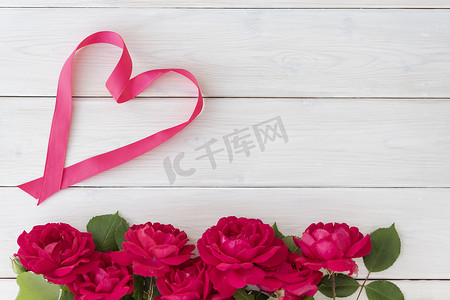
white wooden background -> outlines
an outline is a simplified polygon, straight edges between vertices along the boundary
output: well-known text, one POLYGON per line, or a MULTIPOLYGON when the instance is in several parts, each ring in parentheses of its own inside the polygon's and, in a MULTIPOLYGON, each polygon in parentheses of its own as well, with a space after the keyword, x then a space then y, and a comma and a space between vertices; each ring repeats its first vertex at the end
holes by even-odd
MULTIPOLYGON (((277 221, 282 232, 298 235, 310 223, 320 221, 349 222, 367 232, 395 222, 402 239, 402 254, 393 267, 372 277, 392 280, 401 287, 407 299, 444 299, 450 288, 450 203, 450 0, 329 0, 307 1, 283 0, 158 1, 154 0, 114 1, 87 1, 1 0, 0 8, 0 299, 14 299, 17 289, 8 258, 17 250, 16 239, 21 232, 41 223, 64 221, 82 230, 91 216, 118 211, 133 224, 150 220, 170 223, 184 228, 194 240, 221 216, 236 215, 261 218, 268 223, 277 221), (101 30, 113 30, 123 35, 133 58, 136 74, 148 69, 172 67, 188 69, 196 75, 206 98, 206 109, 195 122, 173 139, 140 158, 78 184, 55 195, 36 208, 35 200, 14 186, 42 175, 58 76, 63 63, 78 42, 89 34, 101 30), (213 170, 206 160, 197 160, 195 149, 213 138, 220 140, 235 129, 245 128, 277 116, 282 117, 289 139, 287 144, 280 140, 267 145, 266 151, 253 151, 249 157, 237 156, 231 164, 225 152, 217 155, 217 168, 213 170), (163 165, 165 157, 173 158, 180 152, 187 153, 182 166, 197 168, 191 177, 180 177, 170 186, 163 165)), ((186 119, 193 107, 195 91, 189 83, 175 75, 168 75, 134 101, 118 105, 108 96, 104 83, 120 55, 119 48, 99 45, 83 50, 76 58, 74 89, 76 96, 67 165, 128 143, 186 119)), ((358 278, 363 278, 367 272, 362 268, 358 278)))

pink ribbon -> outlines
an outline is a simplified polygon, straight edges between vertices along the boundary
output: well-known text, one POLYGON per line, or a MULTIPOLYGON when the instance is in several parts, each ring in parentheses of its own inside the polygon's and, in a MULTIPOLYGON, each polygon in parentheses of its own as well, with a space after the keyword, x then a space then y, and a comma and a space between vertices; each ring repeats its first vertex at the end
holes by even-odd
POLYGON ((183 69, 161 69, 144 72, 130 79, 132 71, 132 61, 122 37, 114 32, 105 31, 92 34, 83 40, 67 59, 62 69, 59 79, 54 113, 51 128, 43 177, 31 181, 17 186, 38 200, 38 205, 50 196, 63 189, 97 174, 117 166, 135 158, 149 151, 168 140, 182 130, 198 116, 203 106, 203 98, 195 77, 189 72, 183 69), (115 45, 123 50, 119 61, 106 83, 106 87, 117 103, 122 103, 133 99, 158 78, 169 72, 175 72, 184 76, 194 83, 198 90, 198 100, 190 118, 185 122, 163 130, 133 143, 82 161, 68 167, 64 167, 66 154, 69 129, 72 111, 72 90, 71 86, 72 70, 72 64, 76 51, 86 46, 99 43, 105 43, 115 45))

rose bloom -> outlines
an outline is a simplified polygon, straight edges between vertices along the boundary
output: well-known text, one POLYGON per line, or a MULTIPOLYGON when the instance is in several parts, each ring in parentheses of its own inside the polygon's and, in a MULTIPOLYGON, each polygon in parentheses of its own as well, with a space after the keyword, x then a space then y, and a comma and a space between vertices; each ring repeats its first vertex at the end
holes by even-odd
POLYGON ((169 271, 169 266, 174 266, 182 264, 186 261, 194 254, 190 253, 195 249, 195 245, 186 245, 188 239, 186 233, 169 225, 147 222, 149 223, 132 226, 125 234, 125 242, 123 242, 123 250, 113 253, 113 260, 121 265, 133 265, 133 272, 139 275, 151 277, 159 275, 169 271))
POLYGON ((77 274, 81 274, 90 271, 96 267, 98 262, 91 260, 91 257, 95 250, 95 246, 92 237, 91 233, 87 233, 81 232, 67 224, 63 223, 49 223, 45 225, 37 225, 28 233, 25 231, 19 236, 17 242, 20 248, 15 256, 19 257, 21 264, 27 269, 37 274, 42 274, 51 282, 57 284, 67 284, 74 280, 77 274))
POLYGON ((114 264, 111 259, 111 252, 101 253, 97 252, 98 266, 93 270, 83 274, 78 274, 73 282, 67 285, 69 289, 75 296, 75 300, 117 300, 124 296, 133 292, 133 275, 129 267, 114 264))
POLYGON ((309 226, 303 234, 300 240, 294 238, 294 242, 302 251, 302 255, 299 259, 299 262, 314 270, 325 268, 332 271, 341 272, 349 271, 351 275, 358 271, 358 267, 353 259, 367 255, 371 250, 371 243, 369 234, 365 236, 355 227, 350 227, 344 223, 317 223, 309 226))
POLYGON ((291 299, 299 300, 303 299, 303 296, 313 296, 317 291, 318 287, 317 287, 323 276, 321 272, 312 270, 304 266, 297 261, 300 256, 295 253, 289 253, 287 260, 277 267, 264 269, 266 276, 262 282, 257 286, 263 291, 269 294, 273 294, 277 291, 284 290, 284 296, 278 298, 286 300, 291 299))
POLYGON ((158 289, 162 295, 156 298, 155 300, 174 300, 178 299, 189 300, 219 300, 224 299, 217 292, 213 290, 212 285, 209 279, 209 275, 206 271, 206 265, 198 256, 197 258, 191 259, 179 266, 170 268, 172 269, 162 276, 158 277, 156 282, 158 289))
POLYGON ((282 240, 275 237, 272 227, 257 219, 252 219, 231 217, 227 217, 219 220, 216 226, 209 228, 198 241, 197 245, 199 253, 203 261, 210 266, 208 272, 214 287, 223 297, 231 297, 238 288, 242 288, 248 284, 252 285, 256 285, 261 283, 265 277, 265 273, 262 268, 267 268, 276 267, 286 260, 288 249, 282 240))

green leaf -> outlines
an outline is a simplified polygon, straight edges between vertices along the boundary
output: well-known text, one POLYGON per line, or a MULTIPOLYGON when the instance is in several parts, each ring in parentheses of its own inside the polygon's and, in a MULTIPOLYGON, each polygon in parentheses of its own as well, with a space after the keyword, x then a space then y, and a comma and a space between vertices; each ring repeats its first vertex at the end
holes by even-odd
POLYGON ((394 284, 388 281, 381 280, 375 281, 365 286, 367 296, 369 300, 404 300, 404 296, 400 289, 394 284))
POLYGON ((295 253, 299 253, 297 254, 301 255, 301 250, 295 243, 293 238, 295 237, 293 236, 286 236, 282 238, 284 242, 288 248, 290 252, 295 253))
POLYGON ((288 248, 290 252, 295 252, 298 248, 294 242, 293 237, 294 236, 286 236, 282 238, 284 242, 288 248))
POLYGON ((20 289, 16 300, 58 300, 60 292, 60 286, 48 282, 44 279, 43 275, 38 275, 31 272, 25 272, 17 275, 17 283, 20 289))
POLYGON ((292 235, 288 236, 283 235, 279 230, 276 223, 274 223, 272 227, 275 233, 275 237, 278 238, 282 239, 288 248, 290 252, 295 253, 299 253, 297 254, 301 255, 301 249, 294 243, 293 236, 292 235))
POLYGON ((128 231, 129 227, 128 223, 127 223, 123 218, 117 227, 115 233, 115 238, 118 249, 121 250, 123 249, 122 244, 125 240, 125 233, 128 231))
POLYGON ((74 294, 69 290, 67 286, 63 286, 61 293, 61 296, 59 300, 74 300, 74 294))
POLYGON ((310 297, 303 297, 303 300, 314 300, 314 297, 312 296, 308 296, 310 297))
POLYGON ((153 290, 153 299, 157 297, 162 296, 162 295, 159 290, 156 284, 156 276, 155 279, 153 290))
POLYGON ((138 275, 133 275, 133 285, 134 287, 133 294, 132 294, 134 299, 137 300, 143 300, 144 298, 144 283, 145 277, 138 275))
POLYGON ((158 289, 156 283, 156 277, 143 277, 144 281, 144 288, 143 286, 144 294, 144 299, 148 299, 149 300, 154 299, 159 296, 161 296, 161 294, 158 289))
POLYGON ((381 228, 377 230, 370 234, 370 238, 372 245, 372 249, 370 253, 364 257, 364 263, 367 268, 370 272, 379 272, 385 270, 391 266, 395 262, 398 257, 400 253, 401 244, 399 236, 395 228, 395 224, 393 224, 388 228, 381 228))
POLYGON ((252 291, 251 294, 255 295, 255 300, 265 300, 269 299, 269 295, 265 294, 264 292, 258 291, 252 291))
POLYGON ((283 238, 285 237, 279 230, 276 223, 274 223, 272 227, 275 233, 275 237, 278 238, 284 239, 283 238))
POLYGON ((104 215, 94 217, 88 222, 87 227, 88 232, 92 233, 93 239, 96 246, 96 250, 101 252, 114 251, 119 250, 118 244, 121 240, 119 236, 123 231, 123 228, 128 225, 124 219, 119 216, 118 211, 114 214, 104 215))
POLYGON ((27 270, 21 263, 18 257, 15 257, 10 259, 11 260, 12 268, 15 274, 19 275, 20 274, 24 272, 27 272, 27 270))
POLYGON ((241 289, 237 289, 237 290, 234 295, 233 294, 234 299, 239 300, 255 300, 255 296, 249 292, 244 288, 239 288, 241 289))
MULTIPOLYGON (((356 291, 360 286, 357 281, 353 278, 346 275, 339 273, 335 273, 335 287, 337 297, 347 297, 351 295, 356 292, 356 291)), ((331 298, 333 297, 332 284, 332 276, 325 275, 319 284, 319 291, 326 296, 331 298)))

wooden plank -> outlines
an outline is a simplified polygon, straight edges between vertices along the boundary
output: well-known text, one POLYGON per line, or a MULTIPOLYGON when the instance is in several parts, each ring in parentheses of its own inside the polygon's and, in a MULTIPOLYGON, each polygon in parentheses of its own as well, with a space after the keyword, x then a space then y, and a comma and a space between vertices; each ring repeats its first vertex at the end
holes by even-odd
MULTIPOLYGON (((327 222, 345 222, 359 227, 362 232, 369 233, 379 227, 390 226, 394 221, 402 240, 402 254, 392 268, 380 273, 374 273, 370 278, 411 279, 450 279, 448 268, 450 264, 450 240, 445 238, 450 229, 448 218, 448 210, 444 209, 450 200, 449 189, 422 189, 418 188, 406 189, 303 189, 287 188, 253 189, 216 188, 210 189, 184 188, 119 189, 109 188, 70 188, 47 200, 39 207, 35 206, 35 201, 17 188, 0 188, 0 234, 2 238, 1 257, 9 257, 17 250, 16 239, 23 230, 29 230, 35 225, 50 222, 66 222, 81 230, 85 230, 85 224, 95 215, 119 211, 132 225, 149 221, 170 223, 185 230, 193 241, 199 238, 205 229, 215 224, 220 217, 232 215, 260 218, 268 223, 277 222, 281 231, 287 234, 299 234, 311 223, 320 221, 327 222)), ((4 259, 0 261, 0 277, 12 276, 9 260, 4 259)), ((364 278, 366 271, 362 266, 358 276, 364 278)))
POLYGON ((271 1, 267 0, 260 0, 256 1, 252 0, 241 1, 235 0, 218 0, 214 1, 204 0, 189 1, 181 0, 162 1, 158 0, 135 0, 131 1, 119 0, 112 1, 108 0, 99 0, 95 1, 81 0, 74 2, 70 2, 58 0, 4 0, 0 3, 0 7, 135 7, 158 8, 450 8, 450 3, 446 0, 377 0, 344 0, 337 3, 333 0, 302 1, 288 0, 271 1))
MULTIPOLYGON (((416 281, 400 280, 394 281, 393 282, 400 287, 404 294, 406 299, 411 300, 421 300, 425 299, 430 300, 442 300, 445 296, 444 291, 448 291, 450 288, 450 281, 428 281, 424 280, 416 281)), ((18 292, 18 287, 14 279, 0 279, 0 296, 3 299, 14 299, 18 292)), ((317 300, 330 300, 327 298, 320 293, 318 293, 313 297, 317 300)), ((360 298, 362 300, 368 300, 364 292, 360 298)))
MULTIPOLYGON (((197 120, 173 139, 141 157, 78 184, 82 186, 225 186, 344 187, 449 187, 450 169, 450 144, 447 139, 450 128, 450 100, 407 100, 305 99, 229 99, 206 99, 205 109, 197 120), (281 134, 273 141, 267 140, 263 152, 259 144, 252 126, 279 116, 285 128, 288 142, 284 141, 281 134), (235 152, 245 148, 233 147, 231 163, 224 138, 235 130, 246 129, 238 137, 248 134, 249 154, 235 152), (164 161, 169 159, 173 166, 175 158, 181 152, 186 153, 179 166, 184 169, 197 169, 189 176, 169 176, 175 167, 165 167, 164 161), (207 157, 200 158, 206 154, 205 145, 213 139, 217 141, 211 145, 212 152, 222 150, 213 156, 216 164, 215 170, 207 157)), ((164 128, 178 124, 187 119, 195 104, 195 99, 140 99, 119 105, 111 99, 83 99, 75 100, 66 165, 70 165, 88 157, 128 144, 164 128)), ((14 186, 42 175, 51 120, 55 100, 42 98, 3 98, 0 102, 0 186, 14 186)), ((230 145, 235 145, 229 137, 230 145)))
MULTIPOLYGON (((392 282, 398 286, 402 291, 404 295, 405 299, 418 300, 439 300, 445 298, 445 291, 447 291, 450 286, 450 281, 425 281, 427 280, 410 281, 406 280, 398 281, 393 280, 392 282)), ((319 292, 314 296, 314 299, 319 300, 330 300, 319 292)), ((359 299, 364 300, 368 299, 365 292, 363 292, 359 299)), ((357 296, 353 294, 353 296, 346 299, 353 299, 357 296)))
MULTIPOLYGON (((450 10, 294 10, 146 9, 134 8, 120 10, 112 8, 50 9, 0 9, 0 27, 9 31, 0 37, 2 47, 2 71, 0 75, 0 95, 55 95, 57 78, 64 61, 77 43, 90 33, 106 29, 116 31, 123 35, 134 59, 136 73, 152 68, 176 67, 189 69, 197 76, 206 96, 225 97, 450 97, 450 10)), ((120 54, 119 49, 104 45, 83 50, 76 61, 74 89, 76 95, 107 96, 104 84, 120 54)), ((159 81, 154 88, 146 90, 143 95, 164 96, 195 95, 195 89, 185 80, 170 74, 166 80, 159 81)))
POLYGON ((15 299, 18 293, 18 287, 15 279, 0 279, 0 298, 3 299, 15 299))

